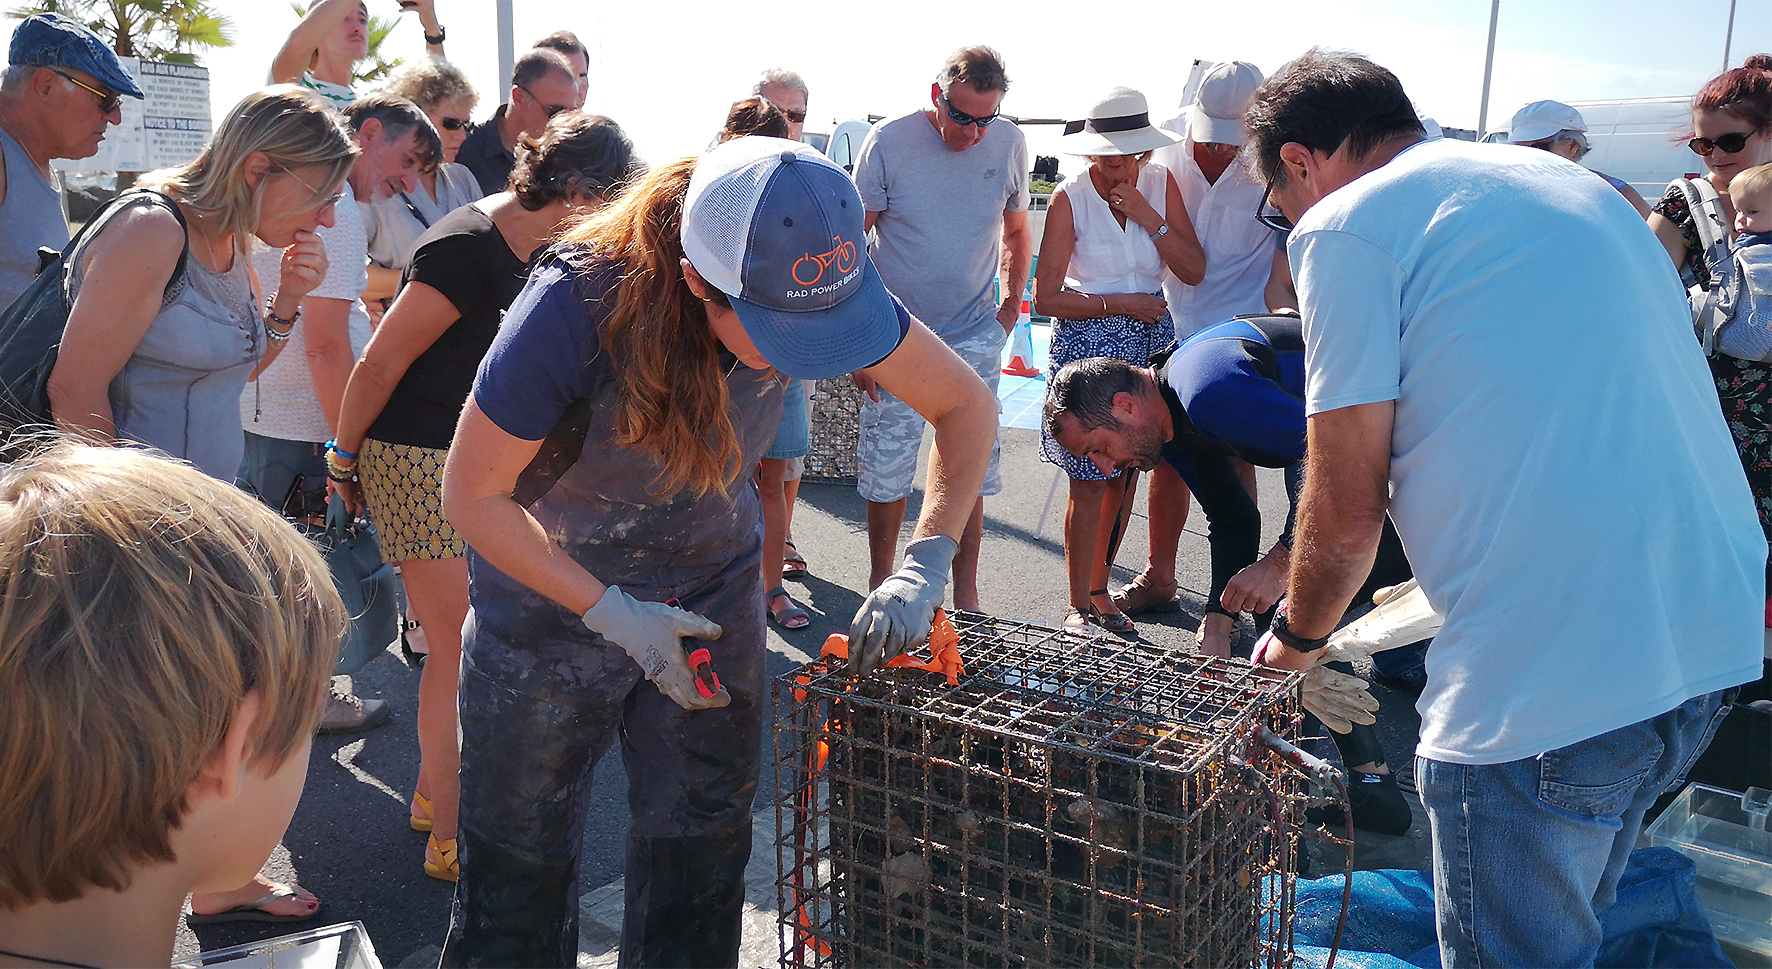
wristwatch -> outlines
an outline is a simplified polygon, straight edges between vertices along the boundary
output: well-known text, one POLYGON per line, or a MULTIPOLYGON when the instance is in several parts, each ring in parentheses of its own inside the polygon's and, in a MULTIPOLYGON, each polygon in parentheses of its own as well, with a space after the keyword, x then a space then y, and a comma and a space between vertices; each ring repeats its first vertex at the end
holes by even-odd
POLYGON ((1160 239, 1169 233, 1170 229, 1166 222, 1154 232, 1150 234, 1150 238, 1155 241, 1160 239))
POLYGON ((446 31, 444 27, 439 25, 437 35, 424 34, 424 40, 429 45, 439 45, 443 44, 446 38, 446 31))
POLYGON ((1314 639, 1305 639, 1290 631, 1284 606, 1274 614, 1269 630, 1284 646, 1300 653, 1310 653, 1325 648, 1328 643, 1328 636, 1314 639))

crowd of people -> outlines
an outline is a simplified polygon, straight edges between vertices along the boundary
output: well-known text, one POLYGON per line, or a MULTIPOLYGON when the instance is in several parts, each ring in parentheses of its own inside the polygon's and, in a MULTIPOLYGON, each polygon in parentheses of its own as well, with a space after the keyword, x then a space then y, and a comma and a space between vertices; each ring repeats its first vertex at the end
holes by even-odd
MULTIPOLYGON (((1311 669, 1349 607, 1414 574, 1446 622, 1435 640, 1377 656, 1376 672, 1421 694, 1416 776, 1431 829, 1441 950, 1446 965, 1592 963, 1600 921, 1649 804, 1688 769, 1744 684, 1761 679, 1772 468, 1772 56, 1723 73, 1694 98, 1692 147, 1710 169, 1650 205, 1628 185, 1573 164, 1589 148, 1579 111, 1550 100, 1520 110, 1507 148, 1430 138, 1395 76, 1359 56, 1311 51, 1268 78, 1246 61, 1217 64, 1176 119, 1157 124, 1141 91, 1113 87, 1066 128, 1061 147, 1086 165, 1052 195, 1035 269, 1027 140, 1002 109, 1011 79, 991 47, 961 47, 939 67, 922 108, 875 124, 849 173, 800 140, 811 89, 794 71, 764 70, 702 155, 645 166, 618 122, 594 113, 586 46, 561 30, 516 58, 503 105, 473 126, 479 88, 449 60, 433 0, 411 0, 430 53, 368 92, 352 84, 369 29, 361 0, 319 0, 191 163, 143 176, 71 240, 49 161, 90 156, 137 84, 95 34, 51 13, 18 24, 0 90, 0 305, 31 286, 42 249, 66 252, 67 321, 46 389, 56 428, 15 435, 0 495, 0 965, 137 965, 164 962, 187 894, 192 922, 311 919, 320 900, 256 872, 294 810, 313 733, 372 730, 388 706, 327 685, 347 617, 321 557, 291 525, 321 526, 336 506, 374 521, 383 561, 399 567, 422 670, 411 827, 427 834, 423 872, 457 884, 443 965, 573 965, 577 868, 593 766, 618 737, 629 769, 623 965, 734 965, 761 757, 765 628, 809 624, 784 583, 810 568, 791 534, 813 380, 850 375, 862 392, 858 490, 867 503, 870 589, 850 628, 850 665, 864 675, 925 638, 941 603, 976 611, 985 497, 1002 492, 995 384, 1030 273, 1036 310, 1055 319, 1041 453, 1066 472, 1067 627, 1136 635, 1133 615, 1181 608, 1176 549, 1193 499, 1208 519, 1212 569, 1199 650, 1230 657, 1243 613, 1264 633, 1244 654, 1278 668, 1311 669), (1107 582, 1140 472, 1150 472, 1149 560, 1122 590, 1107 582), (1255 468, 1282 468, 1293 515, 1264 554, 1255 468), (920 522, 899 549, 925 428, 935 431, 920 522)), ((1356 775, 1355 823, 1398 833, 1412 822, 1369 717, 1310 702, 1356 775)))

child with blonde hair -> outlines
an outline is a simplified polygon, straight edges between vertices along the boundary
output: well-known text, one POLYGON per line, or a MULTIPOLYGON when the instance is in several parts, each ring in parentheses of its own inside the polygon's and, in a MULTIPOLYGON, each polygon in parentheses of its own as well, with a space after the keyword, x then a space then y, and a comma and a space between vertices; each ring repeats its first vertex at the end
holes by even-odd
POLYGON ((1772 362, 1772 163, 1744 170, 1730 181, 1728 192, 1735 211, 1734 227, 1739 235, 1731 244, 1728 258, 1711 267, 1712 284, 1708 293, 1693 295, 1695 318, 1707 352, 1717 351, 1747 361, 1772 362))
POLYGON ((185 896, 237 886, 254 876, 287 827, 304 784, 308 754, 347 620, 325 564, 309 542, 255 498, 186 465, 140 450, 59 442, 0 469, 0 712, 0 965, 167 965, 185 896))

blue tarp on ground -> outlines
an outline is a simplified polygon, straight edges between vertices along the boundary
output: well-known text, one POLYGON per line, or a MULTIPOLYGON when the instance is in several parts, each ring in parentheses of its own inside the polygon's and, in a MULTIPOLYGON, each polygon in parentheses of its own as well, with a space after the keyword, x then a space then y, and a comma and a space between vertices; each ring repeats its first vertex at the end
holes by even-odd
MULTIPOLYGON (((1688 858, 1666 847, 1633 851, 1620 883, 1617 903, 1599 914, 1604 936, 1596 964, 1600 967, 1731 967, 1696 896, 1694 866, 1688 858)), ((1404 969, 1440 966, 1435 931, 1431 879, 1427 872, 1400 870, 1356 871, 1347 925, 1335 966, 1347 969, 1404 969)), ((1295 937, 1298 966, 1320 969, 1326 964, 1341 905, 1344 876, 1338 875, 1298 882, 1295 937)))

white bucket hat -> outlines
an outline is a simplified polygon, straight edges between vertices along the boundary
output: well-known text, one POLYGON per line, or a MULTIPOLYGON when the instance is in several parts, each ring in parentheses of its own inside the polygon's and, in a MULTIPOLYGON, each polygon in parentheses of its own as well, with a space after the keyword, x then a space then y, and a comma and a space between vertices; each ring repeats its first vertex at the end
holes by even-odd
POLYGON ((1139 154, 1179 142, 1178 137, 1151 124, 1147 101, 1142 93, 1126 87, 1116 87, 1091 107, 1085 120, 1067 122, 1060 146, 1065 153, 1082 156, 1113 156, 1139 154))
POLYGON ((1551 100, 1542 100, 1528 104, 1515 113, 1511 121, 1508 141, 1513 144, 1526 144, 1545 140, 1564 130, 1586 131, 1587 127, 1583 118, 1578 110, 1566 104, 1551 100))
POLYGON ((1242 116, 1264 79, 1260 70, 1249 62, 1233 61, 1216 64, 1202 80, 1189 111, 1189 135, 1194 143, 1213 143, 1241 146, 1246 139, 1242 116))

